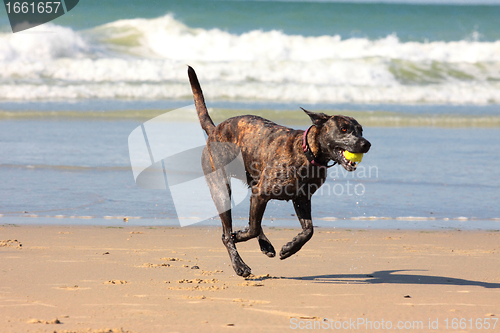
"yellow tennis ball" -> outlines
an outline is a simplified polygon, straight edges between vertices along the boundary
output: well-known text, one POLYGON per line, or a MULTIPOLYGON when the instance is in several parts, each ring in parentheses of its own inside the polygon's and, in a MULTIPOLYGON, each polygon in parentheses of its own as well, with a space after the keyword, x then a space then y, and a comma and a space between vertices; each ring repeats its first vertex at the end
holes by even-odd
POLYGON ((363 157, 363 153, 352 153, 348 151, 344 151, 344 155, 347 160, 354 162, 361 162, 363 157))

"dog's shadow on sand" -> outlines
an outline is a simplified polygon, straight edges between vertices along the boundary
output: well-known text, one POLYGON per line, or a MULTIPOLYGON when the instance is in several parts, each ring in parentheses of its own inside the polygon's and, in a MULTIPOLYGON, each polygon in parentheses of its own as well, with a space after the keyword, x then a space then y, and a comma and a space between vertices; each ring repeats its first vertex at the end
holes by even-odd
POLYGON ((281 277, 282 279, 307 280, 317 283, 336 284, 403 284, 426 285, 444 285, 467 286, 478 286, 486 288, 500 288, 500 283, 493 283, 461 279, 457 278, 416 274, 394 274, 400 272, 407 272, 426 271, 424 270, 387 270, 383 271, 379 271, 369 274, 341 274, 323 275, 296 277, 281 277))

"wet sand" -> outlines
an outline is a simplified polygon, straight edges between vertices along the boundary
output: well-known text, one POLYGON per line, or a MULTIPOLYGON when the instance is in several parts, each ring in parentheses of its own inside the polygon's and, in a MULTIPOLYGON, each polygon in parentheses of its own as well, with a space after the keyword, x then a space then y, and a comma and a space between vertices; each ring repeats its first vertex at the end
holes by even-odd
MULTIPOLYGON (((198 227, 176 228, 161 227, 23 226, 4 225, 0 227, 0 332, 162 332, 287 331, 305 329, 352 331, 435 331, 494 332, 500 329, 500 231, 475 231, 357 230, 317 228, 313 238, 300 252, 287 260, 271 259, 261 253, 256 240, 238 244, 240 253, 255 275, 246 279, 236 276, 230 266, 227 253, 220 239, 222 229, 215 227, 198 227)), ((277 251, 300 230, 270 228, 265 231, 277 251)))

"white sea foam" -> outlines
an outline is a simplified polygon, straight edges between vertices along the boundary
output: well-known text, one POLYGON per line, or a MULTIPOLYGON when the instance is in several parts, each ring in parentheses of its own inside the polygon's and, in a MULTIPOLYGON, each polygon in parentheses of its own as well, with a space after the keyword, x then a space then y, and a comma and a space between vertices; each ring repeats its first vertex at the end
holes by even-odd
POLYGON ((492 43, 474 41, 438 42, 421 43, 415 42, 401 43, 395 34, 374 41, 364 38, 341 39, 339 35, 332 36, 306 37, 298 35, 287 35, 279 31, 264 31, 256 30, 237 35, 216 29, 207 30, 191 28, 174 19, 171 14, 155 19, 136 19, 116 21, 97 28, 104 35, 110 40, 134 42, 137 46, 132 49, 142 55, 152 56, 181 61, 202 61, 207 62, 228 61, 288 61, 307 62, 321 60, 361 59, 375 57, 416 61, 463 62, 474 63, 500 60, 500 41, 492 43))
POLYGON ((215 29, 208 30, 188 27, 170 15, 154 19, 119 20, 84 32, 51 24, 35 28, 34 33, 0 34, 0 100, 78 99, 87 98, 176 99, 190 97, 185 65, 189 64, 196 68, 208 99, 219 99, 353 103, 432 103, 477 104, 500 103, 500 42, 461 41, 451 42, 401 42, 394 34, 378 40, 362 38, 342 39, 338 36, 307 37, 287 35, 279 31, 253 31, 238 35, 215 29))
POLYGON ((31 61, 36 61, 38 60, 47 61, 59 58, 76 58, 84 56, 89 48, 79 33, 75 32, 70 28, 63 27, 49 23, 43 26, 39 26, 27 31, 14 34, 10 33, 0 33, 0 61, 4 62, 31 61))
MULTIPOLYGON (((431 85, 424 88, 417 86, 371 87, 340 87, 292 84, 284 84, 280 85, 252 83, 235 85, 231 84, 218 83, 213 85, 205 85, 206 96, 207 100, 250 100, 309 103, 386 103, 407 104, 420 103, 443 104, 500 104, 500 84, 486 86, 467 83, 454 85, 431 85)), ((87 83, 89 84, 53 85, 19 84, 13 85, 0 85, 0 99, 7 100, 37 100, 98 99, 188 99, 193 98, 187 83, 144 83, 140 84, 122 83, 87 83)))

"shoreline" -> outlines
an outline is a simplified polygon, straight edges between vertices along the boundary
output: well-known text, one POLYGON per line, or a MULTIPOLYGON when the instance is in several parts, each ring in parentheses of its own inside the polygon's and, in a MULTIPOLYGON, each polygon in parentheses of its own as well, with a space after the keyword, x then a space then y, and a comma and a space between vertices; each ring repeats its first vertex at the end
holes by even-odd
MULTIPOLYGON (((487 128, 492 129, 500 127, 500 116, 496 113, 477 114, 473 112, 465 113, 446 113, 416 112, 411 113, 398 110, 363 110, 351 109, 320 108, 312 106, 311 109, 317 112, 325 112, 329 114, 341 114, 355 118, 366 127, 379 127, 383 128, 406 127, 448 128, 455 129, 487 128)), ((74 121, 146 121, 176 109, 134 109, 97 111, 93 110, 60 110, 56 111, 38 110, 2 110, 0 102, 0 120, 13 121, 33 120, 42 121, 54 121, 59 120, 74 121)), ((263 117, 287 126, 309 126, 309 120, 300 109, 277 110, 266 108, 262 109, 226 108, 209 108, 209 113, 216 123, 235 116, 249 114, 263 117)), ((198 119, 189 114, 184 117, 176 115, 176 121, 180 123, 198 123, 198 119)), ((436 105, 436 109, 441 108, 436 105)))
MULTIPOLYGON (((359 324, 358 319, 374 323, 422 323, 424 331, 450 331, 453 318, 493 323, 499 316, 500 296, 500 279, 497 274, 500 261, 499 232, 444 230, 362 230, 317 228, 313 237, 297 254, 286 260, 268 258, 261 253, 256 240, 237 244, 240 254, 255 275, 246 279, 235 276, 220 238, 221 227, 167 227, 40 226, 34 225, 4 226, 0 227, 0 250, 3 260, 0 291, 0 324, 6 333, 23 331, 38 332, 100 332, 107 327, 112 329, 104 332, 154 332, 200 330, 205 331, 219 331, 235 329, 245 332, 270 329, 279 331, 348 322, 359 324)), ((266 234, 277 250, 297 234, 297 228, 265 228, 266 234)), ((371 329, 361 326, 362 331, 381 331, 380 327, 371 329)), ((473 332, 477 329, 466 327, 463 331, 473 332)))
MULTIPOLYGON (((316 217, 313 221, 315 228, 326 229, 356 229, 379 230, 412 230, 416 231, 427 230, 465 230, 500 231, 500 218, 481 219, 464 217, 446 218, 420 217, 416 216, 398 217, 370 217, 362 216, 360 217, 339 218, 333 217, 316 217)), ((0 227, 5 226, 55 226, 68 227, 72 226, 91 227, 155 227, 182 228, 178 219, 158 219, 124 216, 108 216, 104 217, 86 216, 65 216, 61 215, 57 217, 51 216, 0 216, 0 227)), ((300 229, 300 222, 294 218, 268 218, 262 221, 262 225, 267 228, 285 228, 300 229)), ((221 223, 219 219, 215 218, 188 226, 195 228, 211 228, 220 227, 221 223)), ((233 217, 234 228, 245 227, 248 223, 248 218, 233 217)))

